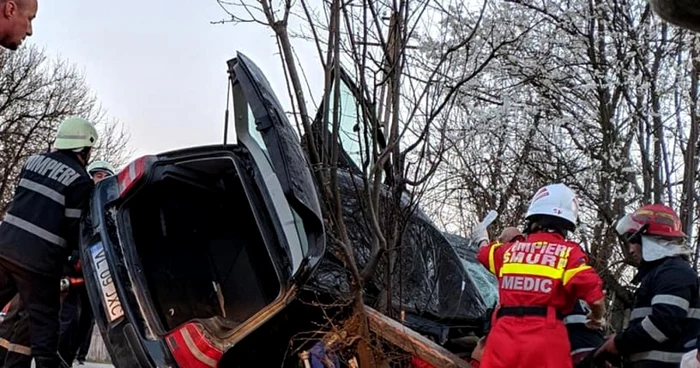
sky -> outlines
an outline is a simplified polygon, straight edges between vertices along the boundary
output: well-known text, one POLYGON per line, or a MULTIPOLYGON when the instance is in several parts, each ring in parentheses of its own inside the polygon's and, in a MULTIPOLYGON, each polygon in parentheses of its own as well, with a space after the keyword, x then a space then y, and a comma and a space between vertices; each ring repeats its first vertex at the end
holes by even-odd
MULTIPOLYGON (((255 23, 215 25, 209 24, 227 17, 215 0, 186 1, 182 0, 113 1, 75 0, 39 0, 39 11, 34 24, 34 35, 24 42, 42 46, 48 55, 58 56, 76 65, 83 73, 90 87, 110 116, 122 121, 130 133, 134 157, 186 147, 222 142, 227 88, 226 61, 240 51, 252 59, 265 73, 283 105, 290 107, 283 73, 272 31, 255 23)), ((310 46, 300 52, 302 64, 310 65, 316 63, 310 46)), ((322 87, 322 73, 311 77, 310 84, 322 87)))

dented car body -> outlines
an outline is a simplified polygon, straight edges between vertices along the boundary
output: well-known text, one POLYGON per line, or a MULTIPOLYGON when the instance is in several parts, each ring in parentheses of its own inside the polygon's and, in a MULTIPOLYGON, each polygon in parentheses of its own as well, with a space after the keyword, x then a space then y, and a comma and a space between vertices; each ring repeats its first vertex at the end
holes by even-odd
POLYGON ((279 103, 259 69, 242 54, 228 62, 235 102, 237 144, 199 147, 138 158, 116 176, 99 182, 93 194, 90 215, 83 218, 81 229, 81 248, 86 282, 97 324, 116 367, 215 367, 228 349, 284 308, 295 296, 316 267, 325 249, 325 238, 315 188, 298 141, 279 103))
MULTIPOLYGON (((116 367, 230 367, 230 362, 266 341, 250 343, 249 339, 268 339, 271 323, 288 323, 298 317, 284 315, 302 290, 347 296, 347 274, 326 238, 316 189, 300 141, 263 73, 242 53, 227 63, 233 98, 236 138, 235 144, 203 146, 141 157, 128 165, 120 173, 97 184, 91 200, 91 212, 81 220, 81 250, 88 293, 99 330, 116 367)), ((418 209, 407 227, 400 263, 410 265, 392 275, 395 285, 393 306, 409 314, 404 323, 424 334, 433 335, 441 344, 479 328, 480 319, 493 298, 492 282, 476 264, 473 252, 457 252, 455 248, 469 249, 469 240, 443 233, 418 209)), ((353 142, 343 133, 339 181, 347 227, 361 267, 370 248, 369 231, 361 215, 359 188, 363 185, 353 142)), ((344 98, 355 98, 349 81, 345 81, 344 98)), ((369 286, 366 296, 369 303, 376 297, 376 288, 369 286)), ((351 132, 355 124, 350 120, 341 130, 351 132)), ((343 111, 343 117, 353 116, 353 111, 343 111)), ((354 102, 345 102, 349 110, 354 102)), ((381 284, 381 278, 370 283, 381 284)))

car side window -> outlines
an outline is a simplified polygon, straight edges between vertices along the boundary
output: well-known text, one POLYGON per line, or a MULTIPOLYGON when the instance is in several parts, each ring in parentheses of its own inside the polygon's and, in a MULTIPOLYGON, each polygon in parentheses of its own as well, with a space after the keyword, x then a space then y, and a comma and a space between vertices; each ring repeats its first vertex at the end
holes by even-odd
MULTIPOLYGON (((263 153, 269 163, 272 170, 274 170, 274 166, 266 145, 261 133, 257 128, 256 119, 250 106, 241 90, 234 85, 234 97, 235 113, 238 115, 237 118, 244 118, 240 115, 246 115, 245 117, 247 124, 247 132, 263 153)), ((289 206, 294 223, 296 231, 300 244, 302 256, 305 256, 308 252, 309 245, 302 219, 293 207, 289 206)))
MULTIPOLYGON (((359 111, 359 105, 351 91, 345 83, 341 81, 340 86, 339 117, 339 137, 342 148, 346 151, 353 161, 358 167, 362 168, 363 158, 366 160, 365 147, 365 142, 363 138, 363 128, 361 122, 362 117, 359 111)), ((331 89, 330 93, 328 115, 329 127, 333 122, 334 94, 335 84, 331 89)))
POLYGON ((270 159, 266 144, 265 143, 262 136, 257 128, 255 118, 249 105, 246 103, 247 108, 248 130, 250 135, 256 142, 261 149, 265 154, 269 162, 270 159))
POLYGON ((236 121, 244 120, 247 125, 247 133, 262 151, 273 169, 274 169, 267 147, 261 134, 256 125, 256 120, 253 111, 246 98, 239 84, 235 84, 233 87, 233 93, 234 113, 236 121))

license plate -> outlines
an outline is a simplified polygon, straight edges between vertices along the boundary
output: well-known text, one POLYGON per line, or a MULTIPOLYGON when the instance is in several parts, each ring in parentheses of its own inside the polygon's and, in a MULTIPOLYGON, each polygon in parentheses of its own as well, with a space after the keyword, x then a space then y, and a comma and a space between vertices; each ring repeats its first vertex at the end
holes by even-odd
POLYGON ((102 243, 98 243, 91 247, 90 250, 95 270, 97 281, 98 281, 102 296, 102 300, 109 322, 112 322, 124 316, 124 314, 120 300, 115 288, 112 276, 106 257, 105 251, 102 243))

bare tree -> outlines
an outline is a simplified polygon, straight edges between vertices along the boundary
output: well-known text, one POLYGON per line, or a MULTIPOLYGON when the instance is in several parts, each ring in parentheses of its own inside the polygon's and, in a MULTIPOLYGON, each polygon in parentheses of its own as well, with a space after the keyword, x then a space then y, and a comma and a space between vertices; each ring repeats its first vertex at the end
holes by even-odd
MULTIPOLYGON (((254 22, 269 28, 275 34, 288 84, 294 117, 303 139, 320 191, 328 232, 331 238, 329 256, 339 254, 348 271, 357 320, 361 366, 376 366, 367 346, 369 336, 364 311, 363 288, 370 282, 380 289, 378 307, 388 314, 392 314, 392 298, 396 295, 392 276, 400 266, 405 231, 443 157, 447 147, 447 124, 460 88, 473 81, 509 45, 515 43, 524 31, 512 32, 501 37, 480 37, 481 21, 488 2, 476 9, 467 9, 457 1, 450 10, 425 1, 378 2, 366 0, 356 4, 335 0, 323 3, 259 0, 217 1, 230 17, 221 22, 254 22), (470 36, 443 46, 435 42, 435 60, 426 60, 415 44, 454 9, 470 11, 470 36), (325 77, 324 91, 319 106, 311 106, 303 81, 304 70, 300 68, 293 44, 296 39, 315 44, 325 77), (348 220, 361 224, 368 237, 362 238, 348 235, 348 220), (349 172, 353 175, 351 193, 342 190, 338 179, 349 172), (350 214, 343 202, 351 198, 360 202, 361 211, 350 214), (303 28, 297 39, 290 31, 291 21, 303 28), (459 70, 454 80, 444 78, 448 70, 459 70), (471 53, 471 49, 481 49, 480 53, 471 53), (309 111, 319 111, 314 118, 309 111)), ((491 23, 486 27, 494 31, 498 25, 491 23)))
POLYGON ((102 137, 99 155, 118 164, 128 153, 127 141, 128 136, 117 122, 105 120, 105 114, 96 106, 96 99, 91 93, 84 79, 74 66, 63 60, 50 60, 43 51, 30 45, 15 52, 0 51, 0 177, 0 213, 4 213, 13 194, 17 176, 25 159, 33 154, 51 149, 56 129, 62 119, 72 116, 82 116, 96 123, 102 137))
MULTIPOLYGON (((479 76, 479 83, 463 86, 458 93, 463 97, 453 113, 449 131, 450 149, 445 155, 447 164, 437 172, 431 207, 436 214, 448 207, 451 216, 464 224, 473 221, 474 215, 491 208, 507 208, 516 215, 502 218, 512 223, 520 219, 535 186, 561 181, 575 188, 582 200, 581 226, 577 236, 590 254, 591 262, 604 279, 616 311, 631 304, 630 268, 625 261, 625 250, 620 247, 613 230, 614 221, 627 211, 644 204, 665 203, 679 210, 686 231, 697 248, 698 207, 697 196, 698 162, 696 36, 667 26, 652 15, 649 5, 643 1, 600 1, 572 2, 508 0, 497 5, 484 18, 500 24, 499 35, 523 28, 531 30, 479 76)), ((469 23, 460 12, 452 12, 455 24, 469 23)), ((470 33, 455 27, 454 39, 464 38, 470 33)))
POLYGON ((99 137, 98 144, 91 155, 91 159, 96 160, 103 160, 108 162, 116 168, 126 165, 133 154, 133 149, 128 145, 130 138, 130 134, 126 129, 122 123, 115 119, 106 118, 104 112, 100 111, 96 118, 94 116, 91 121, 96 121, 99 137))

